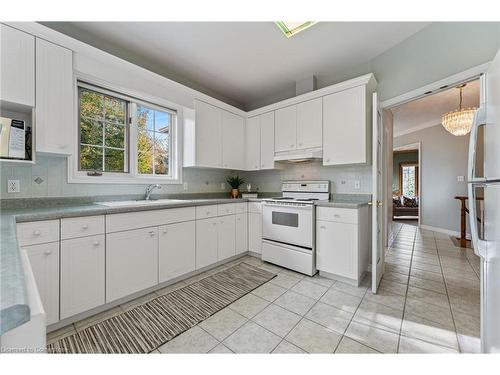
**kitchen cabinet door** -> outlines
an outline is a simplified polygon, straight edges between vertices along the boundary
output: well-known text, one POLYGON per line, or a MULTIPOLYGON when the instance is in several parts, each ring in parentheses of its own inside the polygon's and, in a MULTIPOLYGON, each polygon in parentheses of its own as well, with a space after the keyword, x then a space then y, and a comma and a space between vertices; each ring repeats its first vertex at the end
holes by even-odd
POLYGON ((8 102, 33 107, 35 106, 35 37, 31 35, 5 25, 1 24, 0 29, 0 100, 8 102))
POLYGON ((23 248, 27 253, 43 306, 46 313, 47 321, 48 326, 59 321, 59 242, 53 242, 37 245, 27 246, 23 248))
POLYGON ((363 164, 368 162, 367 145, 367 120, 366 97, 366 90, 365 86, 359 86, 323 97, 323 165, 363 164))
POLYGON ((37 38, 36 43, 36 129, 35 133, 36 141, 36 152, 67 155, 72 153, 72 144, 75 140, 73 135, 76 128, 74 116, 74 103, 73 58, 71 50, 37 38))
POLYGON ((220 261, 231 257, 236 254, 235 249, 235 236, 236 232, 235 223, 235 215, 219 216, 218 218, 219 222, 218 227, 218 255, 217 260, 220 261))
POLYGON ((238 254, 244 253, 248 251, 248 217, 247 212, 235 215, 236 225, 235 223, 236 228, 235 231, 236 235, 235 242, 235 253, 238 254))
POLYGON ((158 227, 150 227, 141 229, 131 230, 123 232, 110 233, 106 235, 106 303, 110 302, 158 284, 158 227))
POLYGON ((258 213, 249 212, 248 217, 248 251, 256 253, 261 254, 262 250, 262 214, 258 213))
POLYGON ((159 227, 159 283, 167 281, 179 276, 186 274, 195 270, 195 260, 196 246, 195 242, 196 228, 195 220, 189 222, 167 225, 159 227))
POLYGON ((96 307, 105 304, 105 235, 96 235, 92 236, 65 240, 61 241, 61 269, 60 280, 61 284, 60 289, 60 312, 61 320, 96 307))
POLYGON ((323 124, 322 117, 322 98, 315 99, 300 103, 297 106, 297 149, 303 149, 321 147, 322 145, 322 128, 323 124))
POLYGON ((201 101, 195 99, 195 105, 196 117, 195 124, 196 162, 196 166, 205 167, 213 167, 218 168, 222 167, 222 110, 216 107, 201 101))
POLYGON ((261 162, 261 133, 260 116, 257 116, 247 119, 246 126, 245 143, 245 166, 247 170, 258 170, 261 162))
POLYGON ((226 111, 222 111, 222 168, 241 170, 245 169, 245 119, 242 117, 226 111))
POLYGON ((196 221, 196 268, 197 270, 217 262, 218 256, 218 217, 196 221))
POLYGON ((351 279, 357 280, 358 275, 357 252, 358 254, 357 233, 357 225, 344 223, 323 221, 317 221, 316 244, 316 260, 318 270, 326 272, 351 279))
POLYGON ((274 111, 266 113, 259 116, 260 118, 260 160, 261 162, 260 169, 274 169, 275 138, 275 115, 274 111))
POLYGON ((297 105, 287 107, 275 110, 275 153, 279 152, 295 150, 297 147, 296 143, 297 139, 297 105))

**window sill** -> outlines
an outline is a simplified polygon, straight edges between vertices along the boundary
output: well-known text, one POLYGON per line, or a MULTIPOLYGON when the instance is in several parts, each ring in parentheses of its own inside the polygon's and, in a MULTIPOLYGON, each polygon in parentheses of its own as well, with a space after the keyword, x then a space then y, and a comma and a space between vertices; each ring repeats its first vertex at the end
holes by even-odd
POLYGON ((76 176, 72 175, 68 176, 68 183, 83 184, 122 184, 137 185, 158 183, 159 184, 182 184, 182 179, 180 178, 163 177, 143 176, 111 176, 107 175, 99 176, 89 176, 82 174, 77 174, 76 176))

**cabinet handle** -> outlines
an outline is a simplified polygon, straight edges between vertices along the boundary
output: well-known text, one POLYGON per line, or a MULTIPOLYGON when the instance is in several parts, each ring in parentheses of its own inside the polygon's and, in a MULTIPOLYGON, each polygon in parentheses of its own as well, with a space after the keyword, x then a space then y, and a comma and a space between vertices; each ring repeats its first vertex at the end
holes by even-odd
POLYGON ((323 225, 321 225, 320 227, 321 229, 325 229, 327 228, 323 225))
POLYGON ((48 256, 48 255, 52 254, 52 251, 50 250, 48 250, 43 253, 48 256))
POLYGON ((330 162, 330 159, 328 158, 324 161, 329 162, 330 162))
POLYGON ((94 248, 95 247, 99 246, 100 242, 98 241, 94 241, 93 244, 94 248))
POLYGON ((34 236, 40 236, 41 234, 40 230, 35 230, 33 233, 34 236))
POLYGON ((167 234, 168 230, 166 229, 164 229, 163 232, 165 234, 167 234))
POLYGON ((88 229, 88 225, 86 224, 82 226, 82 230, 87 230, 88 229))
POLYGON ((215 222, 212 222, 212 225, 215 225, 213 226, 217 225, 217 222, 213 221, 215 222))
POLYGON ((155 236, 155 232, 153 231, 149 231, 151 232, 148 232, 151 237, 154 237, 155 236))
POLYGON ((290 147, 294 147, 295 145, 296 144, 291 144, 290 147))
POLYGON ((299 146, 302 146, 303 144, 304 143, 299 143, 299 146))
POLYGON ((338 214, 334 214, 334 217, 338 218, 341 216, 338 214))

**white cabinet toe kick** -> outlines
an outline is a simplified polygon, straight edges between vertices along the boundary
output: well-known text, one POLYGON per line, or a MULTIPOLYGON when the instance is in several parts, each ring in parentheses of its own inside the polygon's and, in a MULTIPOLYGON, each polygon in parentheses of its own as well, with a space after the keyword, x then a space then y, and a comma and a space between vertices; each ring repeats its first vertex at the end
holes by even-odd
POLYGON ((307 275, 312 276, 316 273, 314 250, 276 242, 264 239, 262 241, 262 260, 302 273, 307 275))

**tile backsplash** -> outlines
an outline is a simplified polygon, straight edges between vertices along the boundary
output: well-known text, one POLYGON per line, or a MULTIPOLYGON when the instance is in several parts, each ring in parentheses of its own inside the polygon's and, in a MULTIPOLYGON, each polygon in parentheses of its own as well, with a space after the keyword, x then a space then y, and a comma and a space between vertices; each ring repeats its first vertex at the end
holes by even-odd
MULTIPOLYGON (((371 193, 371 166, 341 167, 323 167, 319 161, 296 164, 282 164, 283 169, 276 170, 248 172, 207 169, 183 168, 183 185, 162 185, 161 194, 198 193, 213 193, 229 191, 229 187, 225 183, 226 177, 231 174, 239 174, 248 182, 252 184, 252 190, 263 192, 280 192, 281 180, 296 180, 321 179, 332 181, 332 193, 352 193, 367 194, 371 193), (359 181, 359 188, 356 187, 356 181, 359 181)), ((26 164, 0 163, 0 199, 50 197, 68 197, 109 195, 111 193, 115 195, 140 194, 144 192, 144 184, 129 185, 121 184, 67 184, 67 163, 65 158, 37 154, 36 165, 26 164), (20 180, 20 193, 7 193, 7 182, 10 179, 20 180)), ((241 189, 246 192, 246 185, 241 189)))
POLYGON ((244 173, 245 179, 252 184, 252 190, 258 189, 260 191, 281 191, 281 181, 288 180, 331 180, 331 193, 372 194, 371 177, 371 166, 346 166, 339 167, 323 166, 321 161, 309 161, 301 163, 281 163, 282 169, 274 170, 247 172, 244 173), (359 181, 359 188, 355 185, 359 181))

